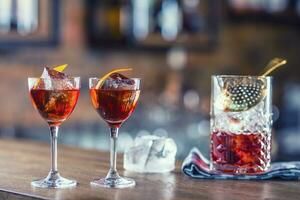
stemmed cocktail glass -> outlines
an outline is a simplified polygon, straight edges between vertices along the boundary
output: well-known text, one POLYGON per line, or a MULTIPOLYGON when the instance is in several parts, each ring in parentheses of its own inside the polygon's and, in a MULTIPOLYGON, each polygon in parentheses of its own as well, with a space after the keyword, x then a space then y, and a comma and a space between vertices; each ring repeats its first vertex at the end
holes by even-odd
POLYGON ((67 179, 60 176, 57 167, 57 144, 58 130, 61 123, 67 119, 70 115, 74 109, 78 99, 80 91, 80 78, 78 77, 71 78, 66 78, 61 79, 41 78, 28 78, 29 89, 31 100, 34 106, 49 125, 51 138, 51 169, 47 177, 43 179, 31 182, 31 185, 35 187, 48 188, 64 188, 76 186, 76 181, 67 179))
POLYGON ((111 148, 110 151, 110 169, 106 177, 101 179, 92 181, 90 185, 96 186, 116 188, 122 188, 135 186, 135 181, 129 178, 120 177, 116 168, 116 149, 117 145, 118 131, 122 123, 131 115, 135 108, 140 94, 140 79, 133 78, 122 80, 122 81, 109 78, 105 80, 102 87, 98 88, 99 84, 99 78, 90 78, 89 81, 90 94, 92 101, 94 107, 98 113, 110 127, 111 148))

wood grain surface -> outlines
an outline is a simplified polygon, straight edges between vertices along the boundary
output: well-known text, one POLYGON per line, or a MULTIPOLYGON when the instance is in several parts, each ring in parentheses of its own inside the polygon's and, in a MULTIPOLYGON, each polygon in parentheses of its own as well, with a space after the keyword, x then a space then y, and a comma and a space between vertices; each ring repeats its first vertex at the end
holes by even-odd
POLYGON ((109 157, 108 153, 91 150, 85 150, 71 147, 59 146, 58 155, 59 171, 63 177, 76 179, 79 183, 77 187, 70 189, 40 189, 31 187, 30 182, 47 175, 50 165, 49 144, 30 141, 0 140, 0 199, 68 199, 72 200, 81 199, 90 199, 137 200, 153 199, 170 200, 174 199, 179 200, 195 199, 199 200, 204 199, 223 200, 221 199, 236 200, 247 200, 270 199, 279 200, 296 199, 300 199, 300 182, 296 181, 228 181, 206 180, 195 180, 183 175, 180 171, 180 163, 178 162, 175 172, 164 174, 142 174, 134 173, 122 170, 122 157, 118 156, 118 167, 120 174, 134 178, 137 183, 136 188, 124 189, 113 189, 95 188, 91 187, 89 183, 92 179, 105 176, 108 169, 109 157))

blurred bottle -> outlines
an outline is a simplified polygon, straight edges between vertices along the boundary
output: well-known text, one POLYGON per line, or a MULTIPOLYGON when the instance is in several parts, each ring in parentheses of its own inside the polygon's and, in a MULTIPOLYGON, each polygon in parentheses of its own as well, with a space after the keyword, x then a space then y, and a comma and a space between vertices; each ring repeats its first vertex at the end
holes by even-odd
POLYGON ((1 0, 0 3, 0 32, 5 33, 9 32, 10 30, 11 21, 12 15, 12 0, 1 0))
POLYGON ((0 3, 0 32, 9 33, 7 32, 17 31, 18 34, 22 35, 26 35, 32 33, 37 29, 38 25, 38 6, 39 0, 1 0, 0 3))
POLYGON ((148 36, 152 30, 153 26, 152 27, 153 19, 151 15, 151 14, 153 10, 153 1, 151 0, 132 0, 132 6, 131 4, 133 17, 132 18, 132 31, 133 37, 137 40, 142 40, 148 37, 148 36))
POLYGON ((115 0, 100 0, 102 1, 94 0, 86 1, 87 14, 87 18, 88 32, 87 31, 88 41, 93 45, 102 45, 111 46, 121 44, 126 42, 126 38, 128 30, 130 26, 129 21, 130 14, 128 9, 129 1, 115 0))
POLYGON ((162 8, 159 21, 160 22, 161 32, 163 38, 168 41, 175 40, 177 37, 182 28, 182 8, 180 8, 178 3, 177 0, 163 0, 162 4, 162 8))
POLYGON ((17 30, 19 34, 24 35, 30 34, 36 30, 38 26, 38 0, 25 0, 27 1, 21 0, 16 0, 16 12, 17 30))
POLYGON ((189 32, 194 33, 200 32, 204 30, 205 28, 205 21, 204 8, 202 8, 202 6, 200 2, 200 0, 184 0, 182 1, 183 17, 184 21, 183 22, 183 28, 189 32), (199 11, 200 9, 200 13, 199 11))
POLYGON ((291 0, 257 0, 253 1, 235 0, 230 0, 229 3, 229 7, 230 7, 237 12, 242 13, 267 13, 272 14, 281 13, 287 10, 291 0))
POLYGON ((296 4, 296 11, 299 18, 300 16, 300 0, 298 0, 296 4))

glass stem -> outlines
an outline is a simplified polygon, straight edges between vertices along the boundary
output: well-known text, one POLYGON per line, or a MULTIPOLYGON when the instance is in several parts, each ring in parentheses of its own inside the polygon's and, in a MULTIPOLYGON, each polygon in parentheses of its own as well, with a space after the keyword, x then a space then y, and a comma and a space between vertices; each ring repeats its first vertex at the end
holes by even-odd
POLYGON ((111 128, 110 129, 110 137, 111 141, 110 148, 110 170, 108 174, 107 178, 114 178, 118 177, 118 175, 116 167, 117 151, 116 152, 117 144, 118 132, 119 128, 113 127, 111 128))
POLYGON ((51 145, 51 173, 55 173, 59 172, 57 170, 57 143, 58 131, 59 127, 57 126, 51 126, 50 129, 51 145))

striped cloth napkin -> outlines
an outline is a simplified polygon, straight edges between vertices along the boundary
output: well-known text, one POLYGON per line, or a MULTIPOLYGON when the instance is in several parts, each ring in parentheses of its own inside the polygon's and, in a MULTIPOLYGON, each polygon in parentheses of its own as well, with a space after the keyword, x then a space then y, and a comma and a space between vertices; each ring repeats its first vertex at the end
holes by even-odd
POLYGON ((184 174, 193 178, 200 179, 217 179, 222 180, 226 179, 243 180, 266 180, 275 179, 292 180, 296 180, 300 179, 300 162, 276 162, 271 164, 271 169, 266 172, 261 174, 253 175, 239 175, 221 174, 211 170, 210 171, 209 162, 201 153, 198 149, 194 147, 184 161, 182 165, 182 170, 184 174))

